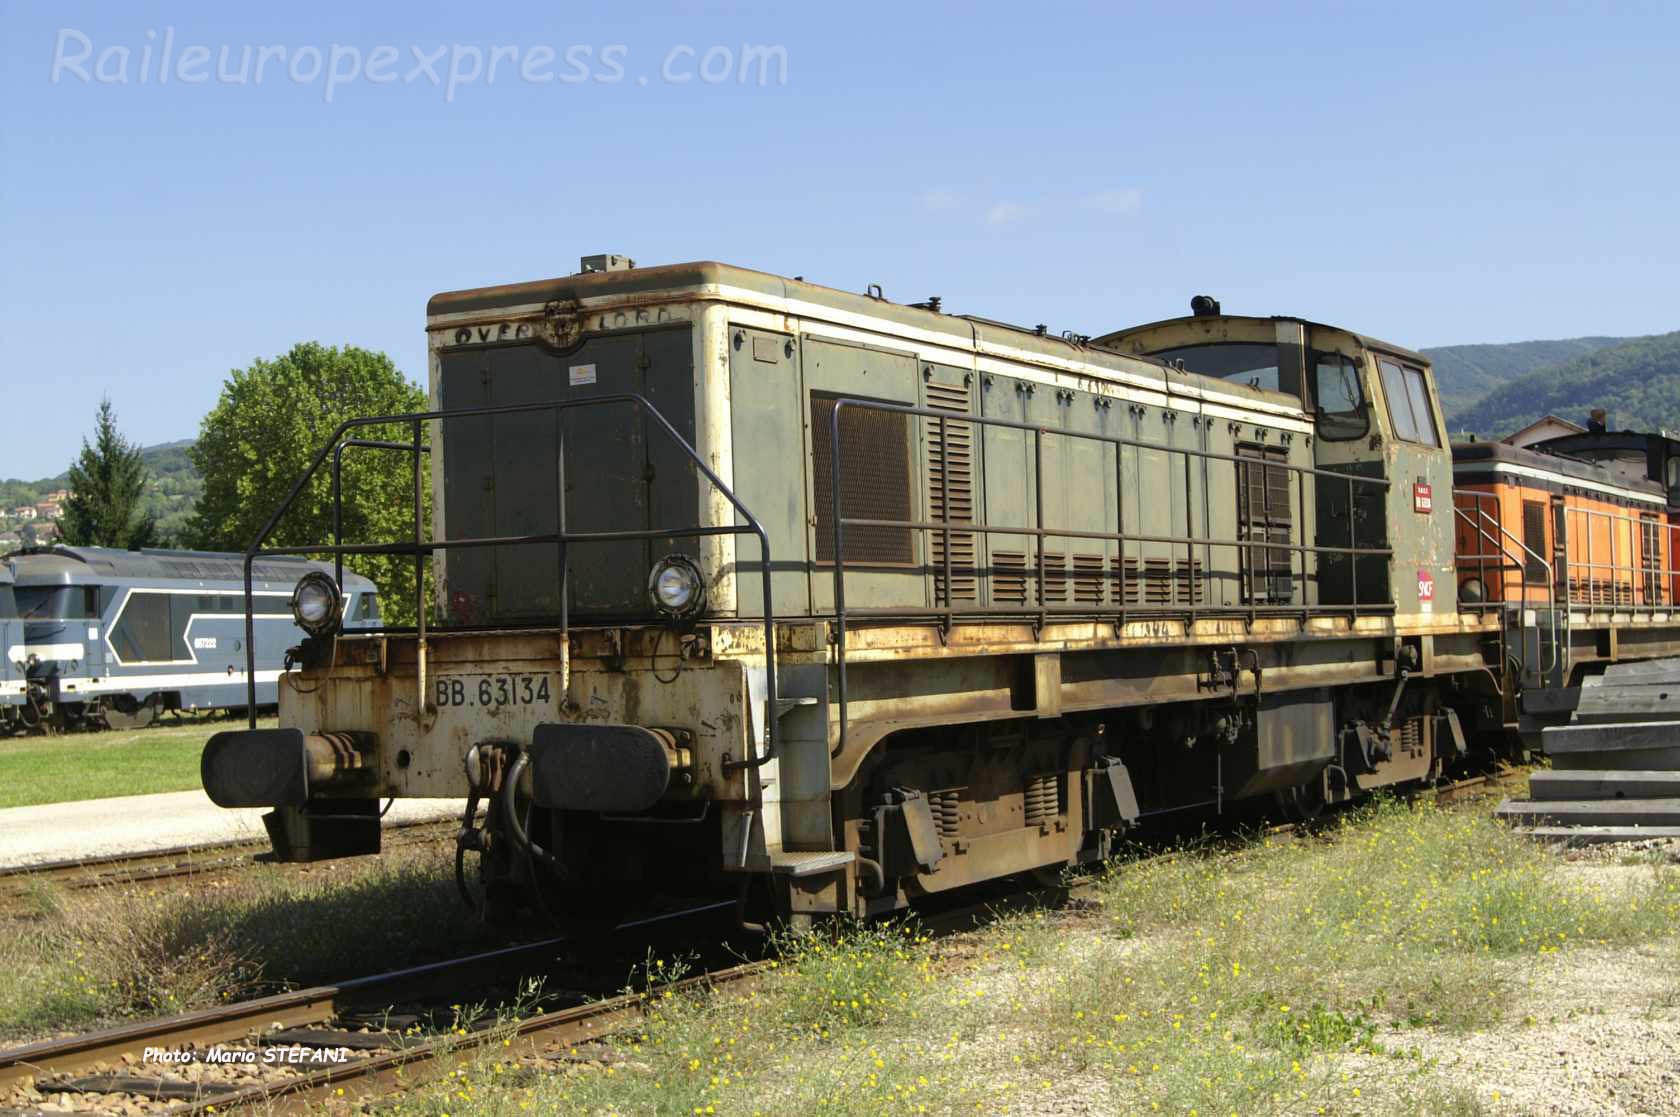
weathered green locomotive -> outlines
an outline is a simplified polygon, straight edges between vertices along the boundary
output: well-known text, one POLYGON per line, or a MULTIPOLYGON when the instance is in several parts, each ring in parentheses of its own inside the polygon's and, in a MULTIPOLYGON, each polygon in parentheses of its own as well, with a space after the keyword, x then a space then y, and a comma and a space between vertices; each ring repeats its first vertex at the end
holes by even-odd
MULTIPOLYGON (((1302 812, 1385 785, 1432 779, 1514 719, 1519 676, 1543 683, 1539 610, 1457 603, 1451 461, 1427 359, 1397 346, 1301 319, 1229 316, 1199 297, 1190 316, 1090 338, 1015 327, 709 262, 642 268, 599 256, 570 278, 437 295, 428 313, 432 413, 408 417, 410 442, 374 442, 347 427, 316 461, 320 469, 348 448, 413 457, 414 538, 332 542, 329 552, 412 554, 418 595, 433 580, 439 607, 416 631, 341 632, 331 577, 298 588, 299 619, 313 634, 281 689, 281 730, 219 734, 203 756, 205 788, 223 806, 267 805, 276 857, 302 861, 377 850, 380 797, 470 795, 489 810, 461 836, 493 898, 568 913, 609 911, 637 893, 765 889, 784 918, 891 910, 923 894, 1104 857, 1116 833, 1146 816, 1266 795, 1302 812), (420 503, 422 462, 431 472, 430 532, 420 503)), ((1672 628, 1648 641, 1652 653, 1675 648, 1672 628)))

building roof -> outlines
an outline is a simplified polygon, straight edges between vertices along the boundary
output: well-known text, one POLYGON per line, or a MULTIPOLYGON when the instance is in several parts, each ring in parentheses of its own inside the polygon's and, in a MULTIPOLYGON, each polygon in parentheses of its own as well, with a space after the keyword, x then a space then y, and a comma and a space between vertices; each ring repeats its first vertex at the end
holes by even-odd
POLYGON ((1570 433, 1587 433, 1587 428, 1571 421, 1551 414, 1547 414, 1526 426, 1504 437, 1500 441, 1513 444, 1522 436, 1542 428, 1549 424, 1567 429, 1570 433))

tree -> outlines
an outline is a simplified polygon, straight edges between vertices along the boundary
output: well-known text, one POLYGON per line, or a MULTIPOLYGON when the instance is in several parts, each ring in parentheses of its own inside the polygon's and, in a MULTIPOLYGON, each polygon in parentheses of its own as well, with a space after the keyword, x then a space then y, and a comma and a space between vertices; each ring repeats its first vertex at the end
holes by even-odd
MULTIPOLYGON (((340 423, 349 419, 424 410, 426 393, 406 379, 387 355, 351 346, 337 348, 306 341, 274 360, 256 360, 249 368, 231 371, 215 407, 203 418, 199 439, 189 453, 205 481, 187 533, 196 545, 215 550, 245 551, 340 423)), ((343 536, 345 543, 388 543, 412 540, 412 455, 398 451, 358 448, 345 451, 342 482, 343 536)), ((329 458, 265 542, 268 547, 313 546, 332 542, 331 462, 329 458)), ((413 623, 413 559, 399 556, 352 556, 345 559, 345 567, 372 579, 380 589, 383 615, 388 623, 413 623)), ((354 430, 353 437, 409 442, 413 434, 407 424, 354 430)), ((429 504, 429 468, 422 462, 422 515, 429 504)))
POLYGON ((80 455, 67 471, 68 492, 57 527, 64 543, 76 546, 102 546, 128 549, 148 546, 157 540, 156 519, 140 511, 149 475, 139 447, 126 440, 117 429, 115 412, 108 396, 101 400, 92 445, 84 438, 80 455))

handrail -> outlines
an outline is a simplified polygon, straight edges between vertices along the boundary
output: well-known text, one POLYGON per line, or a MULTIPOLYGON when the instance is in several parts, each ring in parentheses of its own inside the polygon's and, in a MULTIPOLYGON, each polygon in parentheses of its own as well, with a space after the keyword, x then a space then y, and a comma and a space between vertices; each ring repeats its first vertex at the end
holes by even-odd
MULTIPOLYGON (((561 630, 565 634, 569 621, 567 549, 571 544, 752 534, 760 544, 767 693, 763 754, 725 764, 725 771, 760 767, 774 757, 778 739, 775 722, 779 706, 771 577, 773 566, 768 534, 755 515, 705 462, 700 454, 646 398, 633 392, 581 399, 474 407, 356 418, 342 422, 319 450, 244 552, 245 621, 249 726, 256 729, 256 700, 253 562, 264 555, 334 555, 336 569, 342 570, 343 555, 366 554, 413 555, 416 561, 417 639, 425 641, 424 558, 436 552, 457 548, 554 544, 560 549, 559 571, 561 630), (535 411, 551 411, 562 434, 556 445, 557 492, 557 530, 550 534, 422 540, 420 458, 421 423, 535 411), (560 416, 568 410, 628 403, 656 421, 705 478, 729 502, 744 524, 568 533, 564 520, 564 440, 560 416), (353 429, 401 423, 412 427, 412 443, 384 443, 377 447, 415 452, 413 492, 415 535, 413 542, 378 544, 343 544, 340 533, 342 522, 341 498, 336 478, 344 435, 353 429), (267 548, 263 545, 331 453, 335 461, 334 511, 335 539, 330 546, 267 548)), ((425 708, 426 696, 422 693, 417 711, 425 708)), ((343 445, 374 444, 353 439, 343 445)))
MULTIPOLYGON (((847 630, 844 536, 845 526, 895 527, 910 531, 941 531, 943 536, 944 608, 889 607, 855 612, 870 615, 962 615, 1037 615, 1040 627, 1051 614, 1093 615, 1104 610, 1087 608, 1053 609, 1045 603, 1045 537, 1184 545, 1193 570, 1196 548, 1228 547, 1290 552, 1290 581, 1295 580, 1294 555, 1301 554, 1302 580, 1306 578, 1306 554, 1345 554, 1350 558, 1351 605, 1315 607, 1321 611, 1359 614, 1357 564, 1359 557, 1392 557, 1392 548, 1354 548, 1354 484, 1390 488, 1387 477, 1363 477, 1350 473, 1096 433, 1049 428, 1038 424, 851 397, 836 398, 830 418, 830 469, 833 540, 833 594, 836 619, 838 734, 831 754, 838 755, 846 747, 848 727, 847 630), (1042 441, 1045 434, 1125 447, 1184 454, 1187 474, 1192 455, 1206 463, 1217 460, 1243 466, 1285 470, 1295 475, 1299 492, 1307 475, 1332 478, 1348 485, 1350 547, 1263 540, 1050 529, 1043 525, 1042 441), (938 419, 943 453, 948 454, 945 432, 950 421, 1033 433, 1037 502, 1033 527, 1008 527, 951 519, 948 486, 943 479, 940 521, 896 520, 844 516, 842 508, 842 465, 841 414, 848 408, 938 419), (1036 538, 1037 608, 1000 609, 996 607, 958 610, 952 605, 951 532, 966 534, 1011 534, 1036 538)), ((1260 614, 1305 613, 1304 605, 1260 606, 1252 602, 1243 610, 1251 619, 1260 614)), ((1189 614, 1195 616, 1195 591, 1190 592, 1189 614)), ((1124 496, 1117 486, 1116 505, 1123 510, 1124 496)), ((1122 592, 1120 624, 1128 615, 1122 592)), ((1192 500, 1187 476, 1186 501, 1192 500)), ((1116 451, 1116 471, 1120 469, 1120 452, 1116 451)), ((1369 611, 1383 611, 1384 607, 1372 605, 1369 611)), ((1186 523, 1192 523, 1187 506, 1186 523)))
MULTIPOLYGON (((1477 490, 1454 489, 1453 497, 1471 497, 1478 519, 1488 519, 1501 535, 1517 545, 1525 555, 1544 568, 1548 618, 1551 626, 1551 657, 1549 663, 1539 673, 1544 676, 1552 674, 1558 666, 1557 612, 1554 574, 1551 564, 1510 533, 1498 519, 1489 516, 1481 506, 1481 499, 1490 495, 1477 490)), ((1475 530, 1481 538, 1497 547, 1502 555, 1511 560, 1515 569, 1522 573, 1522 596, 1517 605, 1521 622, 1521 614, 1526 611, 1528 592, 1531 584, 1526 578, 1526 565, 1466 514, 1466 510, 1454 502, 1454 512, 1475 530)), ((1480 557, 1455 555, 1455 567, 1460 557, 1480 557)))

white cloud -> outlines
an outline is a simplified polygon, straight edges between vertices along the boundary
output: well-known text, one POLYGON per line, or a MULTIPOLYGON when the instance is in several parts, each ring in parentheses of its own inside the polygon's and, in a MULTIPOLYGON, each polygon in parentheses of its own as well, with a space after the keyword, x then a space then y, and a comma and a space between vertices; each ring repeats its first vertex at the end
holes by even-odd
POLYGON ((1085 203, 1088 207, 1111 214, 1131 214, 1139 211, 1142 203, 1142 190, 1135 188, 1104 191, 1086 198, 1085 203))
POLYGON ((921 195, 921 203, 925 209, 933 211, 948 211, 961 208, 964 203, 963 196, 956 191, 949 188, 940 187, 927 190, 921 195))
POLYGON ((1027 205, 1011 201, 1000 201, 995 203, 987 210, 985 219, 988 224, 998 226, 1016 224, 1030 216, 1032 212, 1027 205))

